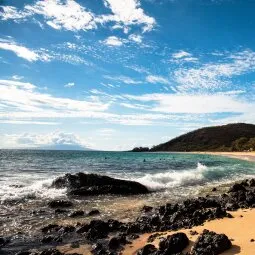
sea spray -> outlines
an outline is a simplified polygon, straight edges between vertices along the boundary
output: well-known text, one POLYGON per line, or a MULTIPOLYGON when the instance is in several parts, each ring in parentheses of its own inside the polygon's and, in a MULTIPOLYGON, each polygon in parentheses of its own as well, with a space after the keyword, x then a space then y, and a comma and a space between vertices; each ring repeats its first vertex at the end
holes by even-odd
POLYGON ((66 196, 66 189, 59 189, 51 188, 51 185, 54 178, 51 178, 51 179, 35 181, 30 185, 25 186, 23 185, 3 185, 0 190, 0 201, 3 202, 12 202, 17 201, 15 202, 22 201, 28 199, 49 199, 58 198, 66 196))
POLYGON ((198 162, 196 168, 194 169, 178 171, 172 170, 166 171, 162 173, 151 174, 147 174, 143 177, 142 177, 136 180, 143 184, 153 191, 176 187, 179 186, 183 186, 196 185, 201 184, 206 181, 205 174, 206 170, 208 170, 207 166, 203 165, 202 163, 198 162))

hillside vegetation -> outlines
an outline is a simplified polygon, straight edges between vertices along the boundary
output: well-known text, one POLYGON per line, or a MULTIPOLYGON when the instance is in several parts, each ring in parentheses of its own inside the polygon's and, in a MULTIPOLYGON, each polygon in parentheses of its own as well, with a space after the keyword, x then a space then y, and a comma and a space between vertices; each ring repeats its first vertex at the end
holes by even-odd
POLYGON ((242 123, 235 124, 230 124, 221 126, 217 126, 202 128, 188 133, 180 136, 169 141, 165 143, 160 144, 151 148, 150 151, 236 151, 255 150, 255 125, 242 123))

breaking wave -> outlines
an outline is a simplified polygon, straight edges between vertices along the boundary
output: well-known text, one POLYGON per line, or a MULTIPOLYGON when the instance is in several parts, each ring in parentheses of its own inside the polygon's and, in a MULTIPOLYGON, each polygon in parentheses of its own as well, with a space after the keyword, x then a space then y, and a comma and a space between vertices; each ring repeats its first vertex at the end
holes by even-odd
POLYGON ((51 188, 51 183, 52 185, 53 177, 52 179, 44 180, 40 180, 35 182, 30 185, 21 185, 17 184, 9 185, 3 185, 0 190, 0 201, 3 202, 18 202, 27 199, 34 199, 49 198, 53 199, 54 198, 64 197, 66 193, 66 189, 59 189, 51 188))
POLYGON ((153 191, 182 186, 196 185, 204 183, 206 181, 206 177, 205 175, 208 170, 208 167, 199 162, 198 161, 196 169, 177 171, 175 171, 171 170, 163 173, 149 174, 144 175, 146 176, 140 178, 135 181, 137 181, 148 187, 149 189, 153 191))

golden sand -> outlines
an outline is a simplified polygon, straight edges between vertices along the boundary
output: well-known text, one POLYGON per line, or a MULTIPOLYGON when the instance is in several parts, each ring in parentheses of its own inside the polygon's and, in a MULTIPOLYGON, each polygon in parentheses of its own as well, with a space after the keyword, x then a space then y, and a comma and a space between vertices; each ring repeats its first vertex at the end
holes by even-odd
MULTIPOLYGON (((197 239, 198 235, 191 235, 190 232, 191 230, 196 231, 200 234, 205 229, 218 233, 222 233, 226 234, 233 244, 232 248, 221 254, 224 255, 232 255, 236 254, 245 255, 255 255, 255 242, 251 242, 251 239, 255 239, 255 209, 249 209, 245 210, 239 210, 235 212, 231 212, 234 218, 227 218, 215 220, 207 222, 202 226, 193 227, 192 229, 183 229, 176 231, 171 231, 163 233, 162 237, 178 232, 182 232, 186 233, 190 241, 190 246, 184 251, 190 251, 195 240, 197 239)), ((127 245, 121 255, 135 255, 137 251, 147 244, 147 240, 149 236, 154 233, 142 234, 138 239, 134 240, 132 244, 127 245)), ((66 245, 64 246, 59 246, 58 249, 65 254, 76 253, 84 255, 88 255, 92 254, 88 251, 92 248, 87 245, 82 245, 78 248, 70 248, 70 245, 66 245)), ((160 236, 152 243, 156 246, 158 245, 160 236)))
MULTIPOLYGON (((232 248, 221 254, 224 255, 231 255, 235 254, 246 255, 255 255, 255 242, 251 242, 251 239, 255 239, 255 209, 248 209, 246 210, 239 210, 235 212, 230 212, 235 218, 226 218, 207 222, 202 226, 195 227, 191 229, 182 229, 177 231, 165 232, 161 237, 178 232, 182 232, 186 233, 190 241, 190 246, 184 251, 190 251, 193 243, 197 239, 198 235, 191 235, 190 232, 191 230, 196 231, 200 234, 204 229, 208 229, 217 233, 222 233, 226 234, 233 244, 232 248)), ((134 241, 131 245, 127 245, 122 255, 131 255, 136 254, 138 250, 147 244, 147 239, 151 234, 145 234, 140 236, 140 238, 134 241)), ((152 243, 156 246, 158 245, 160 236, 152 243)))
POLYGON ((255 162, 255 152, 195 152, 193 153, 200 154, 207 154, 212 155, 223 156, 239 159, 248 161, 252 161, 255 162))

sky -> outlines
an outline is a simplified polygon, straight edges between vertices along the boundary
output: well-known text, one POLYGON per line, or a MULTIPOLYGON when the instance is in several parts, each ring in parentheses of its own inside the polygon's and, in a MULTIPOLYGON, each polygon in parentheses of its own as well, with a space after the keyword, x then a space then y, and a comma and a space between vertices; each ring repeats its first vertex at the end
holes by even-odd
POLYGON ((200 127, 240 122, 255 123, 255 29, 255 0, 81 0, 34 0, 30 1, 0 0, 0 148, 69 148, 78 149, 89 148, 103 150, 127 150, 137 146, 151 146, 165 142, 174 137, 200 127))

